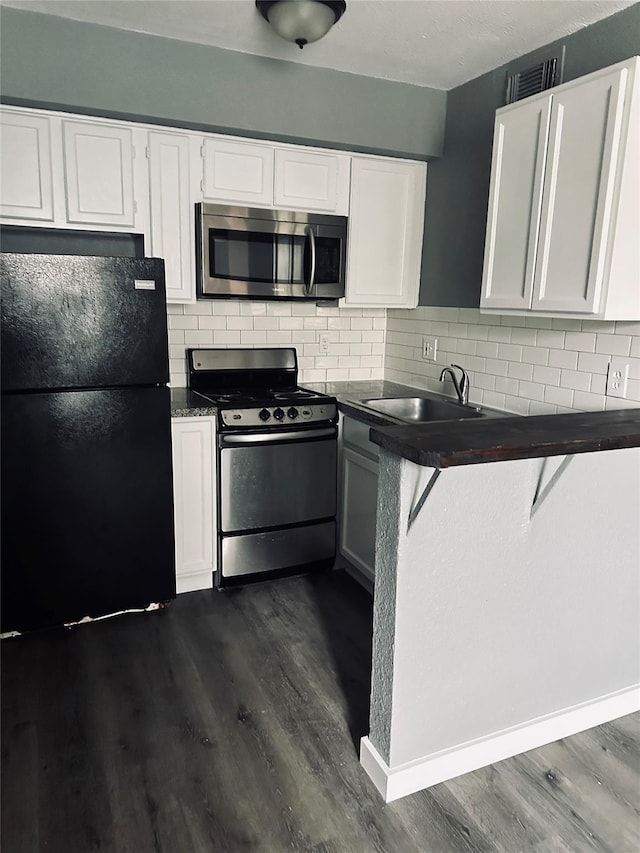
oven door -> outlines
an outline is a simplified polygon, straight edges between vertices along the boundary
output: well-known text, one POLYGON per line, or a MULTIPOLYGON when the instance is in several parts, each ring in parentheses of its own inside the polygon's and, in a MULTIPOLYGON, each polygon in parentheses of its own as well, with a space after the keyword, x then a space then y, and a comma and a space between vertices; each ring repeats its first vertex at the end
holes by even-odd
POLYGON ((219 439, 219 494, 220 578, 290 569, 330 562, 335 558, 337 487, 337 429, 333 427, 266 434, 220 434, 219 439))

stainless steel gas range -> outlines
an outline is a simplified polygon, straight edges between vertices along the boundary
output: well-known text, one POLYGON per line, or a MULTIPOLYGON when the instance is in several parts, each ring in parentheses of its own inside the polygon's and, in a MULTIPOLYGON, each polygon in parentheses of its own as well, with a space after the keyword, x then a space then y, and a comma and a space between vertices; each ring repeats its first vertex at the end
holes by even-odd
POLYGON ((337 406, 335 398, 298 387, 296 350, 292 348, 234 349, 188 349, 189 388, 218 408, 217 473, 218 570, 215 584, 220 587, 259 579, 329 567, 334 563, 336 548, 337 466, 337 406))

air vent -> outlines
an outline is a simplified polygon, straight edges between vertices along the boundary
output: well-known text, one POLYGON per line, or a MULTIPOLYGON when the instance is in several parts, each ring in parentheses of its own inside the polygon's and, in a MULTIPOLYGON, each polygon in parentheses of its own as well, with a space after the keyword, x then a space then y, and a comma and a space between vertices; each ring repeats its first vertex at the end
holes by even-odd
POLYGON ((558 63, 558 58, 552 58, 546 61, 526 70, 507 75, 506 105, 546 90, 561 82, 557 79, 558 63))

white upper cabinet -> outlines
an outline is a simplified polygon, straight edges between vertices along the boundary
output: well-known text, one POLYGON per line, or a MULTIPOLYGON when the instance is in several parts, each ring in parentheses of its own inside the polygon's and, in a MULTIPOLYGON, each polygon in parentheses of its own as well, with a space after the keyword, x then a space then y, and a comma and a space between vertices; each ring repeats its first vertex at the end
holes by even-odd
POLYGON ((165 259, 165 265, 167 302, 195 302, 194 279, 194 245, 190 179, 190 151, 189 136, 185 134, 150 131, 148 135, 147 156, 149 167, 150 235, 149 255, 165 259))
POLYGON ((126 126, 64 120, 63 124, 64 160, 67 196, 67 217, 69 222, 133 227, 135 223, 135 209, 133 185, 133 149, 132 130, 126 126))
POLYGON ((381 158, 352 156, 351 172, 346 305, 412 308, 418 303, 423 235, 426 182, 426 164, 381 158))
POLYGON ((309 211, 349 217, 345 305, 353 306, 413 308, 418 300, 423 231, 426 176, 426 163, 197 133, 154 125, 98 119, 61 112, 2 107, 0 216, 5 224, 33 223, 44 227, 138 233, 145 237, 145 254, 165 259, 167 301, 192 304, 196 301, 195 270, 194 205, 201 200, 236 205, 309 211))
POLYGON ((275 149, 275 176, 274 203, 276 207, 287 209, 300 209, 325 212, 332 214, 347 215, 349 208, 349 176, 350 166, 349 157, 345 155, 314 153, 303 150, 285 149, 275 149))
POLYGON ((204 200, 261 206, 272 205, 273 198, 274 149, 269 146, 208 137, 204 139, 202 151, 204 174, 202 189, 204 200))
POLYGON ((53 188, 50 119, 48 117, 31 115, 6 109, 2 113, 0 141, 1 187, 0 212, 3 217, 53 221, 53 188))
POLYGON ((481 304, 481 310, 626 320, 640 319, 640 252, 637 247, 640 228, 640 66, 638 57, 565 84, 549 92, 497 111, 496 117, 481 304))
POLYGON ((349 207, 349 157, 329 152, 325 153, 294 146, 282 148, 268 143, 253 143, 224 138, 204 137, 202 147, 203 169, 202 200, 250 206, 306 210, 346 215, 349 207))

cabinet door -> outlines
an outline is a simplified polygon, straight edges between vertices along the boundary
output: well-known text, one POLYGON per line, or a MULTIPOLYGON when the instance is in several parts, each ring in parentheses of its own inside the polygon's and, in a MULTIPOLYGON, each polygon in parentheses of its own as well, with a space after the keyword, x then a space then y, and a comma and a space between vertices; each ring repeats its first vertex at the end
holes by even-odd
POLYGON ((194 250, 192 224, 189 167, 189 136, 151 131, 149 135, 147 152, 149 161, 151 236, 151 255, 165 259, 167 302, 195 302, 195 278, 193 268, 193 256, 194 250))
POLYGON ((551 96, 528 103, 514 106, 499 112, 495 122, 481 302, 482 308, 511 309, 529 309, 531 305, 542 197, 542 190, 551 107, 551 96))
POLYGON ((133 227, 135 210, 133 188, 133 154, 132 129, 123 126, 69 121, 63 121, 64 159, 67 196, 67 218, 70 223, 81 223, 133 227))
POLYGON ((544 182, 540 234, 532 306, 533 310, 583 313, 593 313, 599 311, 608 235, 610 231, 615 177, 618 160, 625 85, 628 71, 618 69, 567 87, 553 97, 548 155, 544 182))
POLYGON ((275 178, 274 201, 276 206, 287 209, 317 210, 344 215, 348 214, 349 196, 349 158, 346 156, 298 151, 290 149, 275 149, 275 178))
POLYGON ((344 446, 343 451, 343 477, 342 512, 340 538, 340 550, 343 555, 370 580, 374 580, 375 566, 376 523, 377 506, 378 463, 344 446))
POLYGON ((172 424, 176 567, 178 593, 211 587, 216 566, 215 491, 215 424, 212 418, 197 417, 193 418, 174 418, 172 424))
POLYGON ((423 232, 426 179, 426 165, 373 158, 352 157, 346 305, 415 308, 418 300, 423 232))
POLYGON ((204 169, 203 194, 205 200, 232 202, 242 204, 264 206, 273 204, 274 149, 270 146, 206 138, 203 147, 204 169))
POLYGON ((2 197, 0 211, 2 217, 53 221, 53 198, 50 121, 47 117, 24 115, 26 114, 3 109, 0 141, 1 149, 1 181, 2 197))

